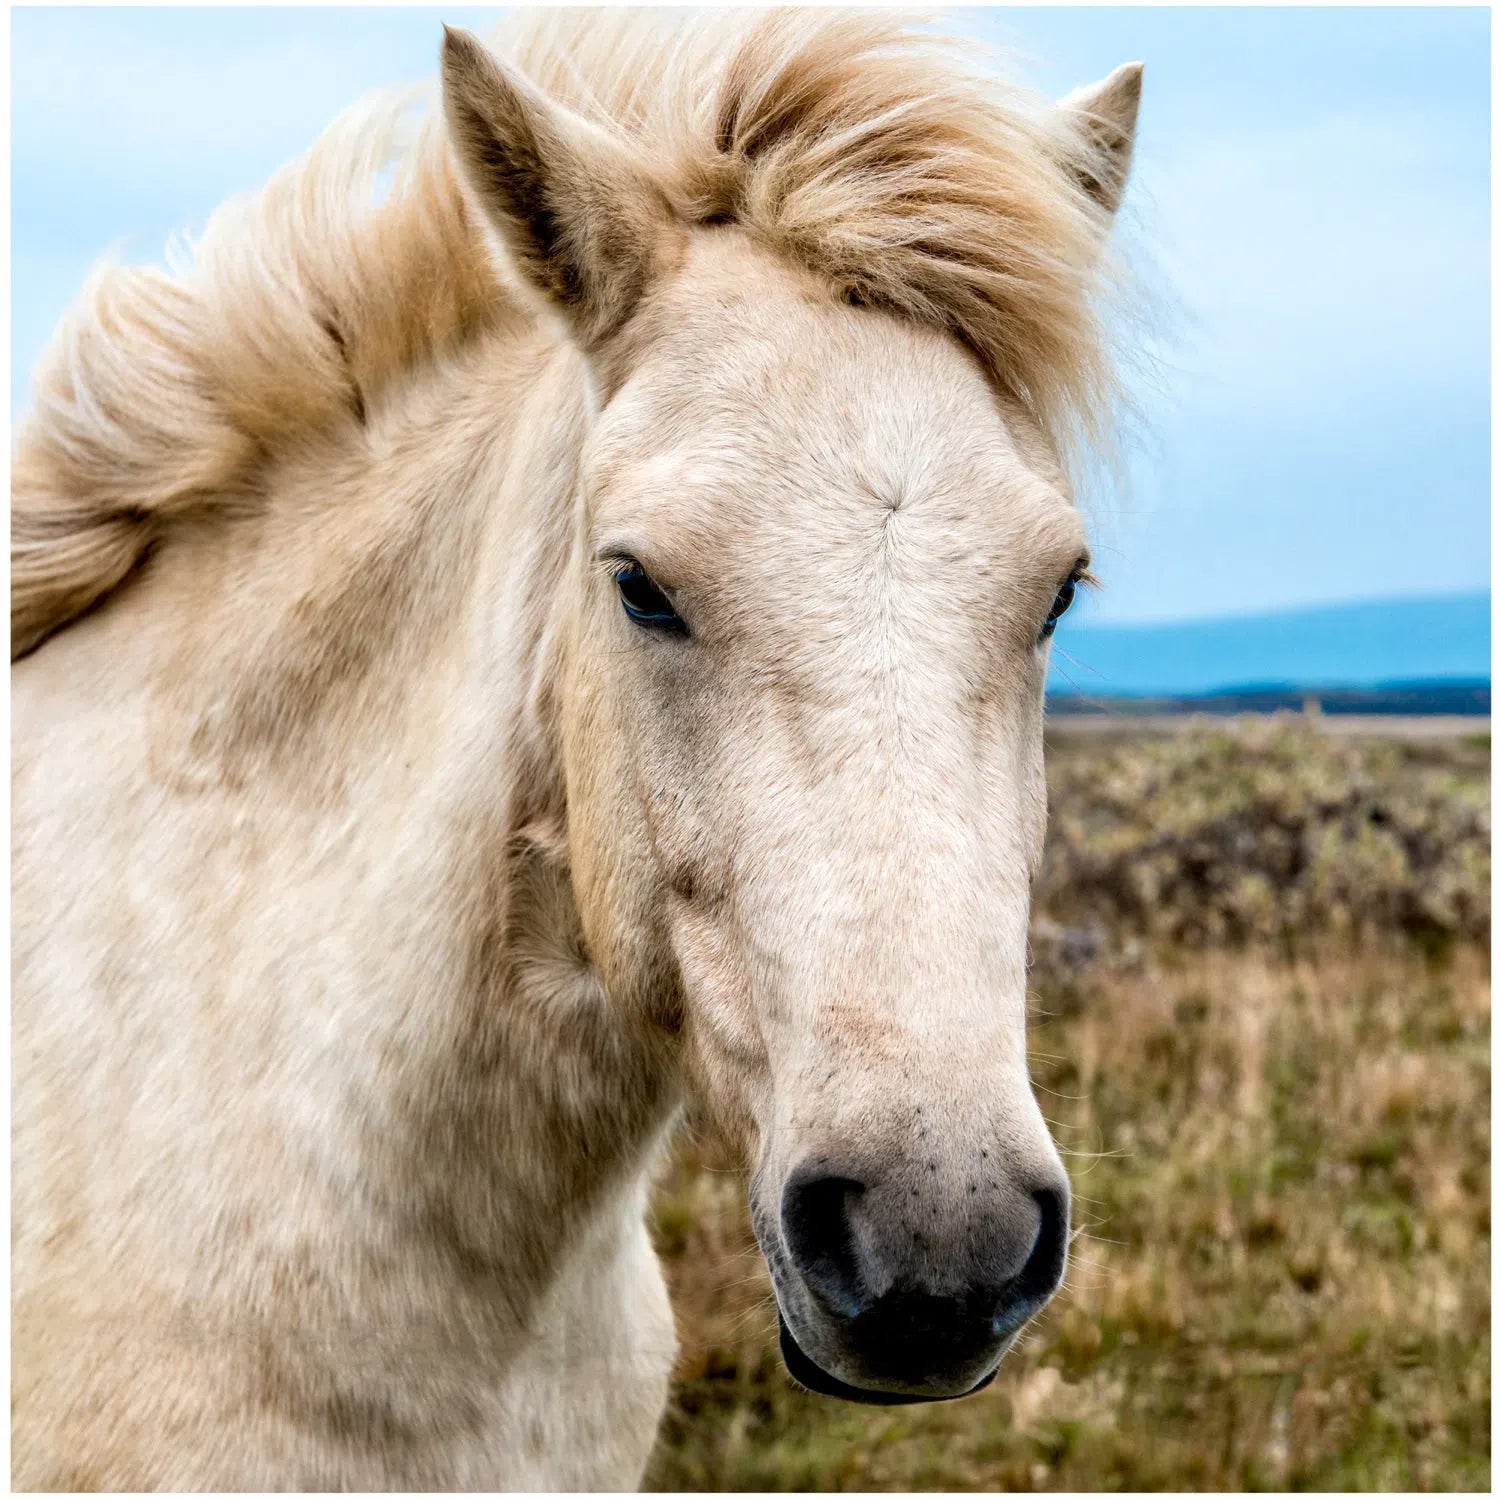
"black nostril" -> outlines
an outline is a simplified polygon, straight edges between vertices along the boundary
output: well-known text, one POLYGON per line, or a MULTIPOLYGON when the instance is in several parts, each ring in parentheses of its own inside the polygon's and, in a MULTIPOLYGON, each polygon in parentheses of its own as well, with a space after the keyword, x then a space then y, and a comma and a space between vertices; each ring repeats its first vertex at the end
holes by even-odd
POLYGON ((865 1191, 864 1184, 854 1179, 800 1169, 791 1175, 783 1192, 781 1212, 783 1234, 789 1254, 808 1289, 832 1312, 844 1318, 857 1317, 867 1304, 869 1295, 860 1267, 860 1257, 850 1226, 849 1205, 865 1191))
POLYGON ((995 1316, 996 1332, 1006 1336, 1018 1329, 1052 1297, 1060 1285, 1066 1262, 1069 1222, 1068 1201, 1064 1193, 1049 1188, 1032 1193, 1039 1212, 1039 1226, 1028 1258, 1020 1273, 1003 1288, 995 1316))

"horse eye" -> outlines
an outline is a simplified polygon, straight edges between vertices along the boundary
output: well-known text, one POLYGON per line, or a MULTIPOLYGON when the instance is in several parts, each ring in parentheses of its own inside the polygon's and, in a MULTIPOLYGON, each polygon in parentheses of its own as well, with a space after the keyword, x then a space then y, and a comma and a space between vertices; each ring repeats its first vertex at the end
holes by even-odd
POLYGON ((1040 639, 1044 641, 1054 634, 1059 620, 1072 604, 1076 593, 1077 579, 1071 576, 1061 586, 1055 598, 1042 630, 1040 639))
POLYGON ((665 595, 638 563, 628 562, 617 569, 614 576, 625 611, 631 620, 644 627, 687 634, 686 626, 665 595))

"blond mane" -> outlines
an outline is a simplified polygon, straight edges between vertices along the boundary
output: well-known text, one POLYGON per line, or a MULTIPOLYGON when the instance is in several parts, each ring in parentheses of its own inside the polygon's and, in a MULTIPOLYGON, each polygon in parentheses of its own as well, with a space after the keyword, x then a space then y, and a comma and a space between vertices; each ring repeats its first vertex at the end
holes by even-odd
MULTIPOLYGON (((1113 393, 1100 316, 1102 217, 1082 178, 1058 167, 1081 152, 1070 116, 970 61, 965 49, 894 16, 789 8, 740 14, 578 10, 524 13, 501 30, 494 45, 548 91, 627 141, 686 223, 735 221, 769 246, 842 282, 852 300, 877 303, 950 330, 974 350, 1004 390, 1029 408, 1064 451, 1105 429, 1113 393)), ((42 359, 13 463, 11 654, 23 654, 118 586, 172 531, 260 501, 260 474, 279 453, 306 443, 356 441, 398 384, 505 319, 530 316, 497 276, 461 191, 438 115, 413 125, 407 96, 385 96, 352 109, 257 195, 225 204, 212 216, 194 252, 170 269, 105 266, 91 278, 42 359)))

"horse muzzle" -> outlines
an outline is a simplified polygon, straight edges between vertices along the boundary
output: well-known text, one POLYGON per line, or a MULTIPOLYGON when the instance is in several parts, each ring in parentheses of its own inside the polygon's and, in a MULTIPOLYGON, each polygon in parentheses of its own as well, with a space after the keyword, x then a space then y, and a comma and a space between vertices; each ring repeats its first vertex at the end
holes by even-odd
POLYGON ((955 1399, 986 1387, 1024 1324, 1044 1307, 1061 1284, 1066 1263, 1070 1202, 1066 1181, 1060 1172, 1039 1186, 998 1183, 966 1185, 959 1202, 940 1203, 911 1186, 917 1174, 904 1172, 879 1183, 870 1172, 829 1171, 824 1157, 793 1170, 784 1182, 777 1215, 753 1213, 758 1237, 772 1271, 780 1312, 782 1354, 791 1376, 813 1392, 875 1405, 955 1399))

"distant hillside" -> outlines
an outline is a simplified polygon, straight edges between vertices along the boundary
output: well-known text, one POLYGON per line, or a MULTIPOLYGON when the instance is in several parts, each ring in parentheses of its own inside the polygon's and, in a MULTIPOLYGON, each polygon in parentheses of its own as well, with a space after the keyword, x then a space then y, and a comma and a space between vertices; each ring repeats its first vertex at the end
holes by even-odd
POLYGON ((1051 715, 1223 714, 1270 713, 1284 710, 1303 711, 1314 701, 1322 714, 1488 716, 1491 711, 1491 685, 1487 679, 1438 679, 1429 681, 1393 683, 1359 688, 1320 688, 1315 686, 1267 685, 1175 696, 1133 695, 1103 696, 1053 692, 1047 699, 1051 715))
MULTIPOLYGON (((1058 634, 1048 686, 1054 707, 1067 708, 1067 698, 1179 698, 1203 696, 1284 697, 1299 705, 1304 694, 1316 690, 1326 709, 1335 710, 1340 690, 1377 690, 1377 696, 1427 694, 1433 703, 1463 701, 1471 706, 1401 707, 1398 712, 1488 712, 1490 598, 1483 592, 1436 598, 1387 600, 1210 620, 1144 625, 1065 625, 1058 634), (1484 708, 1474 708, 1474 692, 1484 689, 1484 708)), ((1347 711, 1379 711, 1368 701, 1347 711)))

